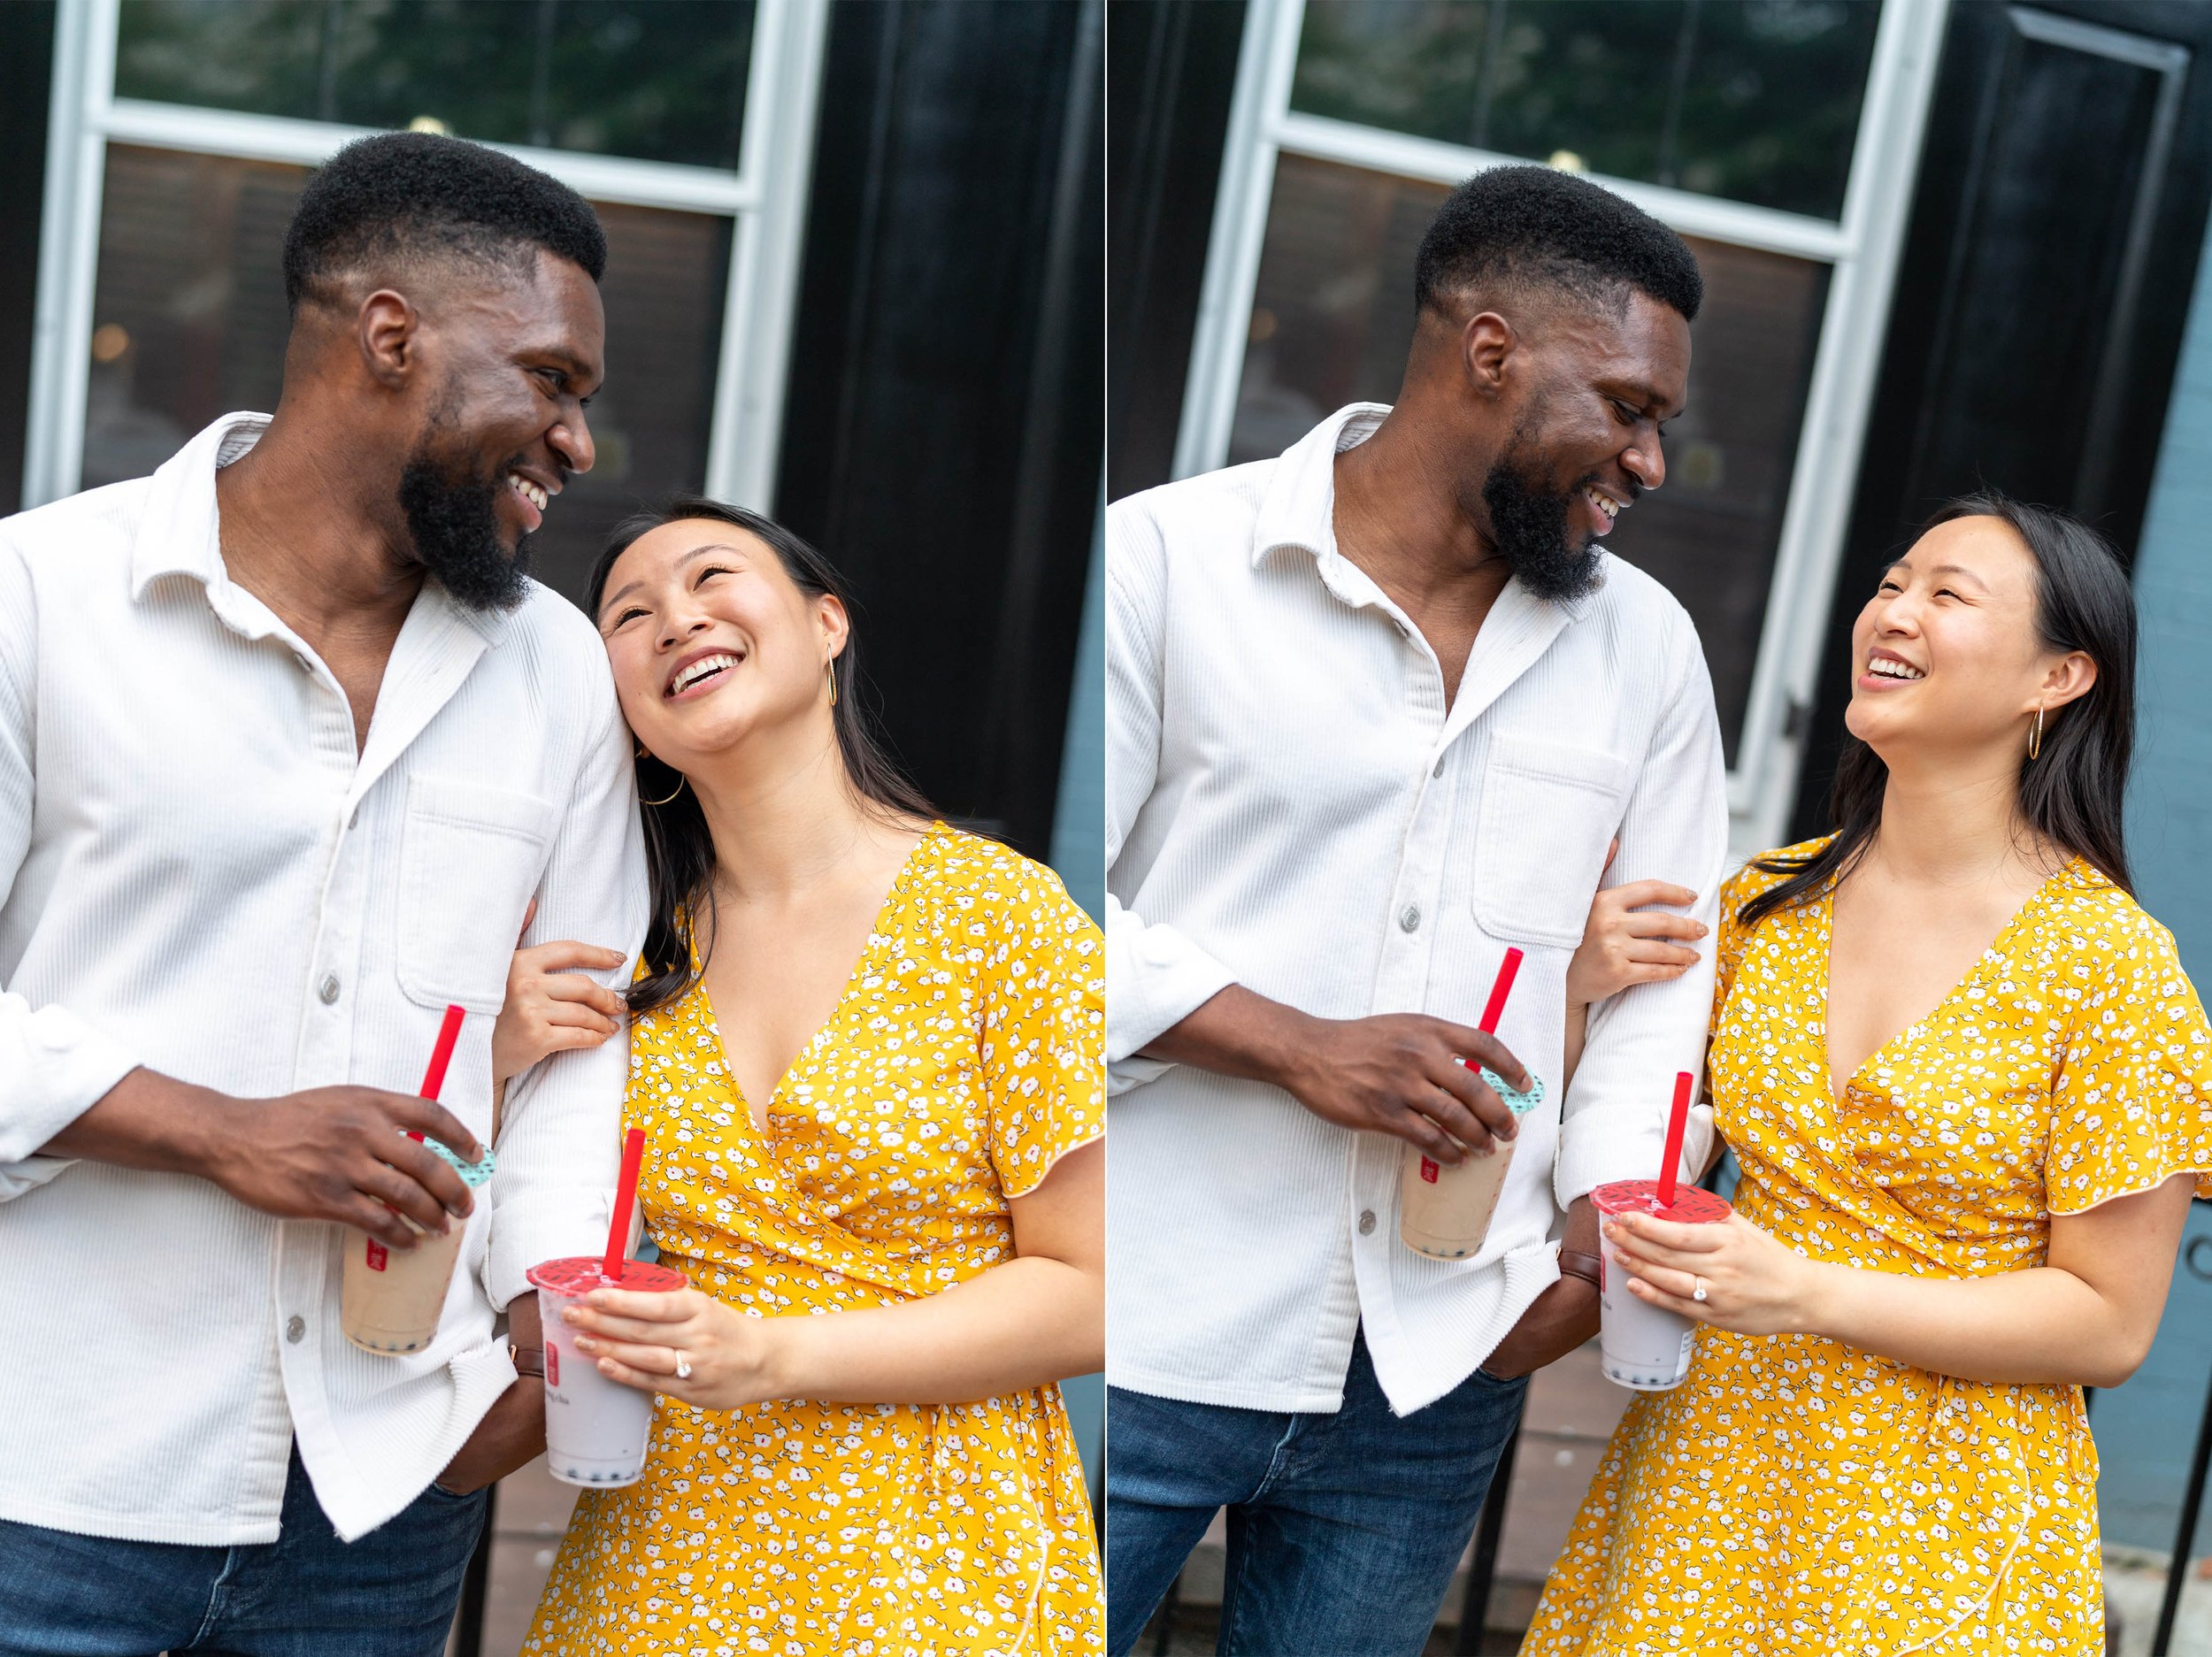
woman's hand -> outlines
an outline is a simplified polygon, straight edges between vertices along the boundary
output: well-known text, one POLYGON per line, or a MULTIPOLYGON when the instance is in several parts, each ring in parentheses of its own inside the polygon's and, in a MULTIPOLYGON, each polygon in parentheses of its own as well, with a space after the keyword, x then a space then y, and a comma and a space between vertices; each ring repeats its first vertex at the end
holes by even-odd
POLYGON ((1604 1222, 1617 1267, 1629 1273, 1627 1291, 1654 1306, 1746 1336, 1816 1331, 1819 1317, 1815 1303, 1828 1268, 1801 1256, 1738 1214, 1719 1224, 1683 1224, 1632 1212, 1604 1222), (1701 1302, 1694 1297, 1701 1285, 1706 1297, 1701 1302))
POLYGON ((495 1088, 557 1051, 595 1047, 616 1032, 627 1008, 621 994, 572 970, 581 968, 609 970, 620 967, 626 957, 617 951, 568 940, 518 950, 511 964, 504 1002, 491 1038, 495 1088))
MULTIPOLYGON (((1570 1008, 1585 1008, 1633 985, 1675 979, 1699 960, 1697 950, 1669 940, 1702 940, 1708 928, 1688 916, 1666 913, 1646 906, 1690 907, 1697 901, 1697 894, 1678 885, 1646 879, 1596 892, 1583 939, 1571 961, 1566 978, 1565 999, 1570 1008)), ((1606 866, 1609 871, 1618 840, 1609 851, 1606 866)))
POLYGON ((772 1373, 778 1320, 749 1316, 694 1288, 663 1293, 602 1289, 591 1291, 581 1305, 567 1308, 563 1317, 578 1331, 576 1349, 595 1360, 603 1376, 640 1391, 658 1392, 702 1408, 726 1410, 785 1394, 772 1373), (680 1364, 689 1375, 679 1377, 680 1364))

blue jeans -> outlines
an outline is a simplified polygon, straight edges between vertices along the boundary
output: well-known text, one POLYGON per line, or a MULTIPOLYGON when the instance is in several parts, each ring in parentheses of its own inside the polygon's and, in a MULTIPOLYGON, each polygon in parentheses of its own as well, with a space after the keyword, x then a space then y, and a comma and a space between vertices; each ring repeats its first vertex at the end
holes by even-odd
POLYGON ((1117 1388, 1109 1389, 1107 1511, 1110 1653, 1127 1654, 1218 1508, 1228 1507, 1226 1565, 1217 1652, 1220 1657, 1412 1657, 1423 1649, 1456 1565, 1477 1524, 1496 1462, 1518 1419, 1526 1379, 1498 1380, 1479 1371, 1440 1400, 1404 1418, 1391 1414, 1362 1338, 1355 1341, 1341 1408, 1334 1414, 1270 1412, 1171 1400, 1117 1388))
POLYGON ((228 1547, 119 1541, 0 1520, 0 1657, 147 1657, 165 1652, 209 1657, 441 1657, 452 1621, 465 1571, 484 1520, 486 1493, 454 1497, 434 1485, 395 1518, 350 1545, 340 1541, 319 1507, 295 1448, 288 1477, 277 1542, 228 1547))

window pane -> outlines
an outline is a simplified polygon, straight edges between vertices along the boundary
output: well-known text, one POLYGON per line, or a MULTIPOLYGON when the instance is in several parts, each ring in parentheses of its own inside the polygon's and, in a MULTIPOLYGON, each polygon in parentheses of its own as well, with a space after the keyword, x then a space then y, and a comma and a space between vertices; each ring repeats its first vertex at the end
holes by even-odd
POLYGON ((116 86, 119 96, 385 128, 400 128, 426 117, 468 138, 736 169, 755 11, 752 0, 121 0, 116 86))
MULTIPOLYGON (((150 473, 207 423, 227 410, 274 409, 288 326, 279 258, 283 234, 307 173, 300 168, 115 145, 108 150, 82 477, 85 487, 150 473)), ((609 380, 589 411, 598 462, 551 505, 532 545, 537 574, 574 598, 608 529, 639 504, 703 483, 733 224, 718 217, 600 204, 611 253, 603 294, 607 316, 609 380)))
POLYGON ((1875 0, 1309 0, 1291 101, 1301 111, 1539 160, 1569 150, 1593 172, 1831 219, 1839 218, 1879 11, 1875 0))
MULTIPOLYGON (((1624 515, 1608 548, 1665 583, 1695 618, 1711 671, 1729 763, 1735 763, 1830 272, 1824 264, 1689 238, 1706 280, 1706 298, 1697 323, 1686 410, 1667 433, 1668 482, 1624 515)), ((1418 241, 1446 193, 1441 187, 1287 155, 1279 163, 1229 456, 1232 464, 1278 455, 1334 409, 1354 400, 1392 402, 1400 383, 1413 323, 1412 270, 1418 241)))

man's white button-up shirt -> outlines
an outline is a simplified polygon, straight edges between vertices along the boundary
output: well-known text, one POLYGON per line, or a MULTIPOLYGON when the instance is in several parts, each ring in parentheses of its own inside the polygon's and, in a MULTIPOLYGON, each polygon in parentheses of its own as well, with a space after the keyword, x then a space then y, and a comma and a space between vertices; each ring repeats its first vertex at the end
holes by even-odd
POLYGON ((403 622, 360 751, 347 697, 326 665, 261 602, 227 578, 218 533, 215 472, 258 441, 266 416, 220 419, 150 477, 89 492, 0 522, 0 1319, 16 1349, 0 1375, 0 1517, 90 1535, 203 1546, 273 1541, 294 1438, 325 1511, 350 1540, 419 1496, 516 1375, 493 1325, 536 1261, 602 1247, 616 1164, 626 1042, 554 1057, 510 1085, 495 1178, 479 1194, 435 1343, 405 1358, 357 1352, 339 1331, 342 1228, 261 1215, 204 1180, 38 1155, 38 1148, 137 1065, 246 1098, 348 1082, 413 1093, 449 1002, 468 1009, 442 1101, 487 1143, 493 1133, 489 1039, 528 902, 540 900, 530 939, 577 938, 634 953, 644 932, 645 880, 627 743, 599 639, 573 607, 541 587, 510 614, 472 613, 426 584, 403 622))
POLYGON ((1615 835, 1620 846, 1605 883, 1664 878, 1700 894, 1695 917, 1713 924, 1727 838, 1723 756, 1707 669, 1688 615, 1655 580, 1608 556, 1601 588, 1571 603, 1543 602, 1509 581, 1483 624, 1449 707, 1439 664, 1418 628, 1334 542, 1333 457, 1373 433, 1387 410, 1354 404, 1279 456, 1171 484, 1116 502, 1108 512, 1108 811, 1110 1114, 1109 1379, 1155 1396, 1277 1411, 1334 1411, 1360 1328, 1389 1401, 1402 1414, 1440 1397, 1472 1372, 1556 1274, 1556 1223, 1564 1206, 1605 1179, 1655 1176, 1674 1073, 1700 1069, 1712 984, 1710 949, 1678 980, 1634 988, 1595 1008, 1572 1087, 1561 1091, 1565 976, 1615 835), (1498 1035, 1549 1086, 1546 1104, 1523 1122, 1505 1189, 1481 1253, 1464 1262, 1430 1260, 1398 1240, 1401 1141, 1329 1124, 1276 1088, 1134 1055, 1231 982, 1324 1018, 1417 1011, 1473 1025, 1508 946, 1526 954, 1498 1035))

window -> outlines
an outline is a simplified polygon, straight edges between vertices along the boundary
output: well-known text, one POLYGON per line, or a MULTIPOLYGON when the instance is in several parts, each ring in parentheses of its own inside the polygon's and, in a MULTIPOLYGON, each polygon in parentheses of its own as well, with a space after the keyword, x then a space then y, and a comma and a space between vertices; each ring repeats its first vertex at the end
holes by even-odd
MULTIPOLYGON (((83 487, 145 475, 226 410, 274 408, 288 323, 280 261, 283 234, 309 172, 306 168, 113 144, 108 150, 81 467, 83 487)), ((598 210, 611 248, 603 295, 610 360, 619 371, 594 402, 589 419, 598 454, 593 471, 575 478, 531 544, 537 574, 576 597, 607 531, 638 503, 695 486, 704 473, 732 224, 725 218, 603 203, 598 210)))
MULTIPOLYGON (((1738 752, 1829 275, 1825 263, 1690 237, 1707 281, 1707 299, 1697 323, 1686 410, 1668 432, 1669 482, 1624 517, 1608 548, 1666 582, 1691 611, 1706 648, 1729 760, 1738 752)), ((1232 464, 1278 455, 1333 410, 1355 400, 1389 403, 1394 396, 1414 320, 1410 273, 1420 237, 1448 192, 1446 187, 1288 154, 1278 165, 1227 459, 1232 464)))
POLYGON ((1174 466, 1178 476, 1279 452, 1337 406, 1394 396, 1413 324, 1412 268, 1418 240, 1449 188, 1484 167, 1529 157, 1588 173, 1682 232, 1705 271, 1708 299, 1696 322, 1688 410, 1669 431, 1669 483, 1625 518, 1609 547, 1667 584, 1695 618, 1712 671, 1730 771, 1733 842, 1740 852, 1775 843, 1786 821, 1826 612, 1939 42, 1940 9, 1851 0, 1294 0, 1250 9, 1174 466))
POLYGON ((121 0, 114 91, 122 97, 392 129, 426 119, 464 136, 493 142, 736 170, 739 166, 755 6, 747 0, 121 0))
POLYGON ((1536 160, 1565 151, 1595 173, 1833 219, 1839 217, 1880 8, 1869 0, 1309 0, 1290 102, 1295 110, 1536 160))
POLYGON ((508 144, 592 200, 609 236, 610 265, 603 287, 611 373, 591 411, 598 456, 534 541, 539 574, 575 596, 607 528, 641 502, 693 487, 757 506, 769 506, 826 0, 539 0, 493 6, 467 0, 89 0, 63 11, 56 58, 57 123, 67 129, 50 157, 26 503, 150 471, 222 411, 274 406, 288 326, 279 259, 282 235, 310 169, 363 131, 414 125, 508 144))

